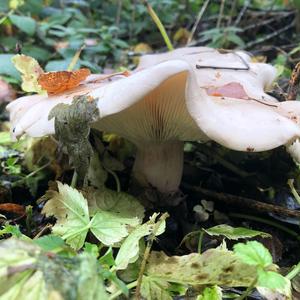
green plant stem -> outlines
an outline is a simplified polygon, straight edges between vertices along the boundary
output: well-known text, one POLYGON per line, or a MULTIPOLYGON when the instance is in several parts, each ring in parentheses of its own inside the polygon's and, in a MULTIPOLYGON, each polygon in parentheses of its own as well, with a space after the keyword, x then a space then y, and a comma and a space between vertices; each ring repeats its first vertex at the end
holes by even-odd
POLYGON ((15 10, 10 10, 8 13, 3 16, 0 20, 0 26, 14 11, 15 10))
POLYGON ((114 172, 111 170, 107 168, 104 169, 113 176, 116 183, 117 192, 121 192, 121 187, 119 179, 115 172, 114 172))
POLYGON ((204 233, 203 229, 202 231, 201 229, 199 237, 197 250, 200 255, 202 251, 202 245, 204 233))
POLYGON ((298 203, 299 205, 300 203, 300 197, 294 186, 294 179, 290 179, 287 181, 287 185, 288 184, 293 195, 298 203))
POLYGON ((285 276, 287 279, 291 280, 300 273, 300 262, 295 266, 294 266, 290 272, 285 276))
POLYGON ((73 188, 75 188, 77 183, 78 175, 76 171, 75 169, 72 177, 71 185, 69 185, 73 188))
MULTIPOLYGON (((111 295, 110 294, 109 300, 112 300, 116 298, 122 294, 122 292, 123 291, 119 290, 118 291, 111 295)), ((125 286, 129 289, 131 289, 137 286, 137 280, 135 281, 130 283, 125 286)))
POLYGON ((159 18, 149 3, 145 0, 144 2, 145 2, 147 9, 152 19, 158 28, 162 36, 169 51, 174 50, 174 48, 163 25, 159 18))
POLYGON ((242 300, 246 298, 246 297, 250 295, 256 284, 257 280, 257 278, 255 278, 248 288, 244 291, 244 293, 234 300, 242 300))
POLYGON ((72 71, 74 68, 76 64, 79 59, 80 55, 82 51, 85 47, 85 45, 82 45, 79 50, 77 50, 70 63, 67 69, 67 71, 72 71))
POLYGON ((236 213, 229 213, 228 216, 231 217, 246 219, 251 220, 270 225, 283 231, 294 237, 299 241, 300 241, 300 235, 294 231, 284 226, 273 221, 264 219, 262 218, 244 214, 236 213))
POLYGON ((169 218, 169 214, 168 213, 164 213, 155 225, 152 232, 149 237, 148 240, 148 242, 145 250, 138 277, 137 282, 137 284, 135 294, 135 299, 139 300, 141 297, 140 293, 143 275, 145 270, 147 261, 150 254, 151 249, 156 236, 156 234, 159 228, 163 221, 165 221, 168 216, 169 218))
POLYGON ((50 165, 52 161, 49 161, 49 162, 39 168, 22 178, 14 182, 13 182, 11 186, 14 187, 18 186, 21 182, 22 183, 27 179, 33 176, 50 165))

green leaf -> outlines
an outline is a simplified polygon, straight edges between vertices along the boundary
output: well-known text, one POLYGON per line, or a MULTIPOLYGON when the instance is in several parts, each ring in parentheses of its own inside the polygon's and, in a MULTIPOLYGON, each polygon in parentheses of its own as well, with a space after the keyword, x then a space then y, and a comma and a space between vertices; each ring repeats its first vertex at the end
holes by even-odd
POLYGON ((164 254, 165 253, 152 251, 146 269, 146 275, 163 281, 174 282, 184 285, 190 285, 194 286, 199 285, 217 285, 231 287, 242 286, 246 287, 250 285, 256 277, 256 268, 240 261, 232 251, 211 249, 202 254, 194 253, 183 256, 175 256, 169 257, 164 254))
POLYGON ((129 230, 140 224, 141 220, 135 216, 130 215, 129 212, 126 216, 126 210, 124 210, 124 214, 120 214, 119 208, 110 211, 106 211, 99 209, 90 221, 90 219, 87 201, 79 191, 65 184, 58 182, 58 192, 49 190, 46 195, 49 200, 45 205, 42 212, 49 216, 55 215, 57 221, 52 230, 54 234, 62 237, 70 246, 76 250, 80 249, 83 245, 87 234, 89 230, 94 234, 96 238, 106 245, 109 246, 121 241, 125 237, 129 234, 129 230))
POLYGON ((39 76, 44 72, 37 61, 33 58, 32 57, 21 54, 22 55, 16 54, 12 59, 12 61, 15 66, 20 73, 21 73, 22 83, 21 88, 26 92, 35 92, 41 94, 46 94, 46 93, 39 84, 38 81, 39 76))
POLYGON ((260 231, 252 230, 247 228, 241 227, 237 227, 235 228, 231 226, 224 224, 223 225, 219 225, 212 227, 208 229, 203 229, 206 233, 212 236, 224 236, 229 239, 236 240, 241 238, 245 239, 246 238, 252 238, 256 236, 269 237, 270 237, 270 235, 266 233, 260 231))
POLYGON ((266 248, 260 243, 256 241, 250 241, 245 244, 241 243, 234 245, 234 251, 237 256, 245 263, 252 265, 260 266, 264 268, 272 264, 272 257, 270 253, 267 248, 266 248))
POLYGON ((24 242, 14 239, 10 239, 0 243, 0 253, 1 257, 0 266, 0 298, 7 300, 17 300, 21 299, 30 300, 59 299, 98 300, 104 300, 108 299, 98 263, 95 257, 87 253, 83 253, 74 257, 68 257, 58 256, 48 251, 44 252, 39 246, 33 244, 33 242, 24 242))
MULTIPOLYGON (((141 238, 148 235, 153 231, 155 224, 151 218, 148 222, 135 228, 124 241, 121 246, 115 260, 116 268, 120 270, 127 268, 128 264, 133 263, 138 259, 139 255, 139 243, 141 238)), ((165 222, 163 222, 161 227, 156 234, 159 235, 163 233, 165 229, 165 222)))
POLYGON ((40 246, 43 250, 48 251, 53 251, 61 249, 65 246, 64 240, 61 238, 57 236, 53 235, 49 234, 51 235, 46 235, 32 241, 37 245, 40 246))
POLYGON ((11 60, 15 55, 9 54, 0 54, 0 74, 4 74, 16 79, 19 81, 21 80, 21 77, 18 71, 15 67, 11 60))
POLYGON ((88 202, 91 215, 94 215, 97 211, 102 210, 111 212, 122 217, 129 218, 138 218, 138 223, 141 223, 144 217, 144 213, 145 209, 136 198, 126 193, 122 192, 118 192, 111 190, 107 189, 101 190, 89 189, 87 193, 88 202))
POLYGON ((58 182, 58 192, 54 191, 48 191, 47 197, 50 198, 45 205, 42 212, 48 216, 54 215, 56 217, 57 221, 55 225, 52 229, 53 233, 62 237, 69 245, 75 249, 80 249, 83 245, 90 226, 90 222, 87 201, 80 192, 65 184, 58 182))
POLYGON ((138 226, 139 222, 138 218, 123 218, 123 217, 113 213, 104 211, 100 211, 94 215, 91 221, 90 228, 91 232, 95 235, 97 239, 101 241, 104 245, 110 246, 120 241, 129 234, 129 224, 133 227, 138 226))
POLYGON ((24 16, 14 15, 14 14, 9 16, 11 22, 22 31, 26 33, 31 36, 35 33, 36 27, 36 21, 30 17, 24 16))
POLYGON ((156 299, 163 300, 171 300, 173 299, 167 289, 170 286, 168 282, 153 278, 144 275, 142 279, 141 290, 141 295, 142 295, 144 299, 151 300, 158 300, 156 299))
POLYGON ((99 258, 99 260, 98 260, 101 265, 107 268, 112 268, 110 267, 115 266, 115 262, 112 249, 113 248, 109 247, 104 255, 99 258))
POLYGON ((87 242, 84 243, 84 249, 83 247, 84 252, 88 253, 96 257, 96 259, 99 255, 99 249, 97 245, 87 242))
POLYGON ((10 134, 9 132, 0 132, 0 145, 5 145, 10 144, 12 143, 11 139, 10 134))
POLYGON ((283 276, 282 275, 272 271, 264 271, 264 270, 260 268, 256 271, 258 275, 257 286, 262 287, 268 288, 272 290, 283 291, 284 291, 287 285, 289 285, 289 280, 287 279, 283 276))
POLYGON ((210 287, 206 287, 201 295, 197 296, 196 300, 222 300, 222 292, 221 288, 215 285, 216 286, 210 287))

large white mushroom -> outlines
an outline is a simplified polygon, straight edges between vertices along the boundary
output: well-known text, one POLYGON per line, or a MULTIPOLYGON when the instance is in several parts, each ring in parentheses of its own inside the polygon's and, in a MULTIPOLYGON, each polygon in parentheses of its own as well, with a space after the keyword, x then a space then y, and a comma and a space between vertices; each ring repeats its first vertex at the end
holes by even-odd
POLYGON ((285 145, 296 160, 300 161, 299 146, 300 128, 299 124, 300 110, 300 103, 293 101, 279 102, 264 92, 274 80, 276 72, 272 66, 260 63, 252 63, 248 55, 241 52, 220 52, 214 49, 203 47, 185 48, 162 54, 143 56, 138 67, 129 77, 117 76, 111 81, 105 80, 99 83, 92 82, 96 78, 91 76, 80 86, 64 93, 52 96, 29 96, 20 98, 7 106, 11 117, 13 136, 18 137, 24 133, 37 137, 54 133, 54 120, 48 121, 48 115, 52 108, 59 103, 71 103, 73 96, 87 93, 98 100, 99 118, 92 126, 100 130, 115 133, 133 142, 138 147, 133 171, 135 177, 144 185, 148 184, 155 187, 162 192, 176 191, 180 183, 183 165, 183 141, 202 141, 213 140, 228 148, 241 151, 262 151, 285 145))

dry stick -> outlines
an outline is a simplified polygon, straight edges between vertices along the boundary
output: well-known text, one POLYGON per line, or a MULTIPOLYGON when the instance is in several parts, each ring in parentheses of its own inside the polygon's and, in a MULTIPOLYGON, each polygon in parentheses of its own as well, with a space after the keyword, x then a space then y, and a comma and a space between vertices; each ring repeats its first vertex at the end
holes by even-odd
POLYGON ((296 13, 292 11, 293 12, 287 12, 280 15, 276 15, 273 17, 269 19, 263 20, 265 21, 260 21, 259 24, 255 23, 249 25, 242 28, 243 33, 244 32, 251 29, 258 27, 258 24, 261 27, 269 24, 276 21, 278 22, 279 20, 290 16, 296 13))
POLYGON ((220 28, 221 23, 223 16, 224 10, 225 0, 221 0, 221 2, 219 14, 216 26, 216 28, 220 28))
POLYGON ((237 26, 241 20, 247 9, 250 3, 250 1, 248 0, 244 2, 244 5, 237 18, 235 21, 233 26, 236 27, 237 27, 237 26))
MULTIPOLYGON (((120 22, 122 8, 123 0, 118 0, 118 4, 117 9, 115 20, 115 25, 118 29, 120 22)), ((119 37, 118 36, 118 33, 120 32, 116 31, 115 38, 119 37)))
POLYGON ((256 211, 266 213, 275 213, 284 216, 289 217, 300 218, 300 211, 293 210, 289 209, 283 207, 262 202, 248 198, 243 197, 230 194, 216 192, 199 187, 197 187, 187 184, 183 184, 183 187, 198 192, 204 196, 210 197, 217 201, 220 201, 224 203, 232 205, 236 205, 242 207, 246 210, 246 209, 250 209, 256 211))
POLYGON ((287 100, 296 100, 296 99, 298 92, 300 81, 300 62, 298 62, 294 68, 289 82, 288 91, 287 100))
POLYGON ((254 40, 256 41, 250 42, 243 47, 242 48, 242 49, 246 49, 258 44, 259 44, 276 36, 279 35, 284 32, 288 30, 294 26, 295 25, 293 21, 291 24, 289 24, 282 28, 276 31, 261 38, 254 40))
POLYGON ((141 288, 142 280, 146 265, 148 258, 150 254, 151 249, 154 239, 155 241, 156 234, 158 230, 162 223, 163 222, 169 217, 169 214, 168 213, 164 213, 159 219, 157 223, 155 225, 152 232, 149 237, 148 240, 148 241, 144 254, 139 273, 137 281, 137 284, 135 294, 135 299, 140 300, 141 298, 140 292, 141 288))
POLYGON ((206 0, 204 4, 202 6, 200 11, 199 12, 197 16, 197 18, 195 22, 191 31, 191 33, 186 44, 186 46, 188 46, 192 40, 196 30, 203 15, 210 1, 211 0, 206 0))
POLYGON ((236 8, 237 2, 237 0, 232 0, 232 2, 230 10, 228 19, 227 26, 228 28, 231 24, 233 15, 236 8))

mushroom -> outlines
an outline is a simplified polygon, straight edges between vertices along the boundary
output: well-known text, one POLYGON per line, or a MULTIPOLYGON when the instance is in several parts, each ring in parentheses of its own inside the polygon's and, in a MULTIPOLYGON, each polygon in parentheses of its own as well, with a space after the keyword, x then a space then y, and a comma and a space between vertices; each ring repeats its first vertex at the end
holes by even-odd
POLYGON ((300 129, 299 125, 300 103, 293 101, 279 102, 265 92, 275 77, 276 71, 272 66, 261 63, 252 63, 249 55, 243 52, 225 52, 205 47, 195 47, 193 48, 183 48, 162 54, 147 55, 142 58, 138 67, 129 77, 117 76, 111 81, 106 80, 94 84, 93 77, 89 77, 82 85, 65 93, 46 97, 38 95, 23 97, 8 105, 11 117, 13 136, 17 137, 25 133, 35 137, 54 133, 54 122, 48 119, 49 112, 58 103, 71 103, 73 96, 86 93, 98 101, 99 117, 92 125, 96 129, 115 133, 133 142, 138 147, 133 170, 134 175, 142 185, 150 185, 162 192, 172 192, 177 190, 181 180, 183 164, 183 141, 204 141, 213 140, 230 149, 249 152, 269 150, 285 144, 290 152, 299 162, 300 129))

